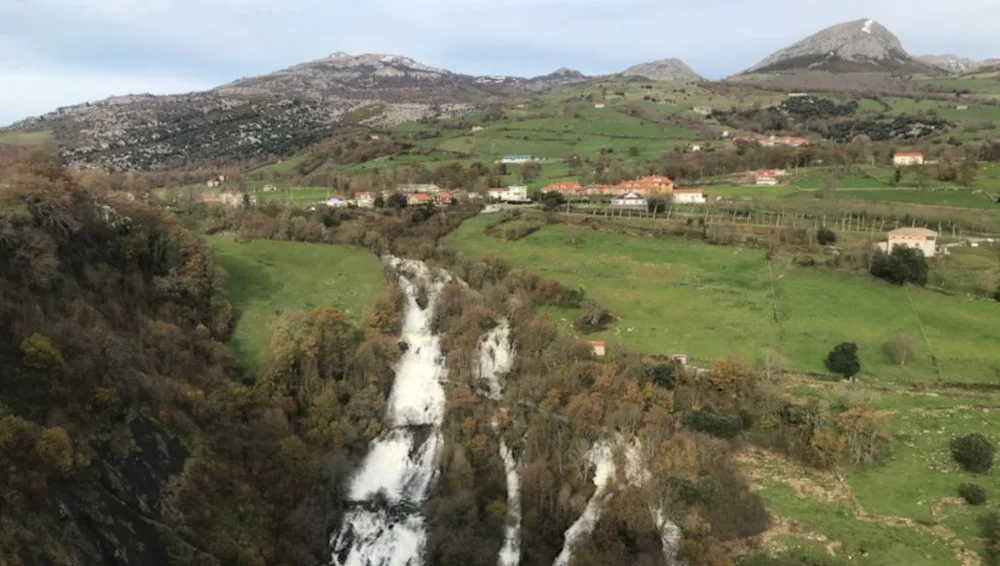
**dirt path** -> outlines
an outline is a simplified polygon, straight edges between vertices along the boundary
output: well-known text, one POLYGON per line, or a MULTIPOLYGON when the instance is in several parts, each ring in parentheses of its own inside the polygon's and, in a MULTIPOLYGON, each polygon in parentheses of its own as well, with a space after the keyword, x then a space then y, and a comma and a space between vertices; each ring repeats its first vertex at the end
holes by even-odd
MULTIPOLYGON (((754 447, 748 447, 739 453, 734 461, 747 476, 755 490, 759 491, 768 484, 783 483, 791 487, 800 499, 813 498, 825 504, 844 502, 849 505, 855 518, 860 521, 917 529, 940 539, 952 548, 960 566, 981 566, 981 558, 978 553, 965 547, 964 543, 958 536, 939 521, 942 507, 946 505, 962 505, 962 500, 955 498, 942 498, 931 503, 931 513, 935 522, 928 525, 910 518, 867 513, 840 473, 807 468, 782 455, 754 447)), ((791 534, 813 541, 826 542, 826 552, 835 557, 842 545, 842 541, 829 541, 825 535, 813 533, 794 523, 790 528, 788 520, 777 518, 773 527, 758 537, 760 547, 770 551, 781 551, 783 546, 775 540, 778 536, 791 534)))

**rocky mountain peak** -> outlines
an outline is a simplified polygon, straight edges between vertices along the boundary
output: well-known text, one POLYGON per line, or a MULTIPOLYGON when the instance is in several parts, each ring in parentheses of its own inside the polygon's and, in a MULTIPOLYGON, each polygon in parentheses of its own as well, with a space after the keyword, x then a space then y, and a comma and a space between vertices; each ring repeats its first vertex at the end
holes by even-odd
POLYGON ((968 73, 984 67, 988 67, 997 64, 1000 60, 994 59, 978 60, 951 54, 945 54, 943 55, 926 55, 918 56, 917 59, 923 62, 948 72, 959 74, 968 73))
POLYGON ((685 62, 677 58, 669 58, 635 65, 620 73, 626 77, 640 77, 656 81, 673 81, 700 82, 706 80, 692 70, 685 62))
POLYGON ((777 51, 746 71, 747 73, 760 72, 775 72, 802 69, 813 69, 837 72, 882 71, 907 71, 930 70, 930 66, 915 59, 907 53, 898 37, 874 19, 864 18, 828 27, 790 46, 777 51))

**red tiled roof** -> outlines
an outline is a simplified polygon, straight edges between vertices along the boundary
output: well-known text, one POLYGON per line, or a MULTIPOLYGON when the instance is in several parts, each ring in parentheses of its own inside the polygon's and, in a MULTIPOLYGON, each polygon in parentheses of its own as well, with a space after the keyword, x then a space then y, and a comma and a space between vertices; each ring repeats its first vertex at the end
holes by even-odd
POLYGON ((409 197, 413 200, 420 201, 430 201, 431 199, 430 195, 423 193, 414 193, 409 197))

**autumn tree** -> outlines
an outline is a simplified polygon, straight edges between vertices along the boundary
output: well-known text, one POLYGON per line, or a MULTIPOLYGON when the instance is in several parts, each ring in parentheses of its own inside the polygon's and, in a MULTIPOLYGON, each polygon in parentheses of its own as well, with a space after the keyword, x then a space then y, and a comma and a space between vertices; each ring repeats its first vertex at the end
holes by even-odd
POLYGON ((901 367, 905 366, 908 360, 912 359, 914 352, 914 346, 912 338, 905 333, 899 332, 894 335, 885 345, 885 350, 892 361, 901 367))

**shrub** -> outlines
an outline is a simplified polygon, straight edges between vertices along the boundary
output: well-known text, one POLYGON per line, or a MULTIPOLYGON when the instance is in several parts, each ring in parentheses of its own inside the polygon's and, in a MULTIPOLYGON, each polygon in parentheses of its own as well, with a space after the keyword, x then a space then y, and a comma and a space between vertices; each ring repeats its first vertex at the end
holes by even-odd
POLYGON ((600 328, 610 317, 609 313, 602 305, 590 298, 582 300, 580 307, 580 316, 578 320, 578 324, 582 331, 591 331, 600 328))
POLYGON ((850 342, 846 342, 838 345, 829 353, 826 359, 826 367, 833 372, 839 374, 845 378, 851 378, 860 371, 860 362, 858 356, 858 348, 856 343, 850 342))
POLYGON ((995 301, 1000 302, 1000 285, 998 285, 997 289, 993 292, 993 297, 995 301))
POLYGON ((978 484, 964 483, 959 486, 958 491, 959 495, 970 505, 983 505, 987 500, 987 495, 985 489, 978 484))
POLYGON ((825 227, 820 227, 817 233, 817 240, 820 245, 830 245, 835 244, 837 240, 837 236, 835 232, 829 228, 825 227))
POLYGON ((953 459, 962 466, 964 470, 975 473, 986 473, 992 468, 994 457, 994 446, 986 437, 979 433, 973 433, 965 436, 953 439, 950 446, 953 459))

